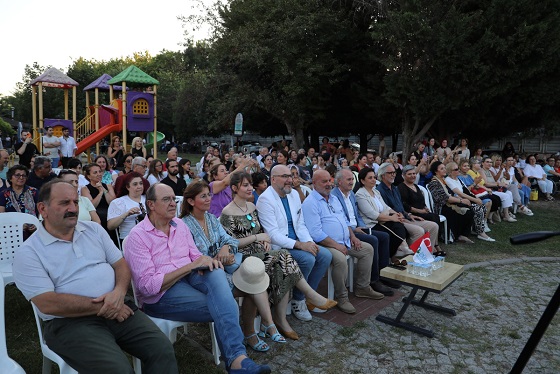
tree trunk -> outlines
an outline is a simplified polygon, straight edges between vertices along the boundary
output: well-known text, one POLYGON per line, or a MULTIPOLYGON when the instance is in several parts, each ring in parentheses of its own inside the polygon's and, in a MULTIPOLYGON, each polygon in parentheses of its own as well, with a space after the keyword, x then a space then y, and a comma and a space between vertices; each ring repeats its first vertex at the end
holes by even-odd
POLYGON ((299 122, 295 125, 290 122, 286 120, 284 122, 286 126, 288 132, 292 138, 291 148, 298 150, 300 148, 302 148, 305 143, 304 139, 303 128, 303 123, 299 122))
POLYGON ((428 121, 422 126, 420 119, 416 119, 412 120, 409 116, 405 114, 403 121, 403 164, 410 154, 412 152, 416 150, 415 145, 416 144, 423 139, 424 136, 428 131, 436 120, 441 114, 436 114, 428 121))
POLYGON ((368 141, 370 138, 368 140, 368 134, 366 133, 361 133, 359 134, 360 154, 365 154, 367 151, 367 145, 368 141))

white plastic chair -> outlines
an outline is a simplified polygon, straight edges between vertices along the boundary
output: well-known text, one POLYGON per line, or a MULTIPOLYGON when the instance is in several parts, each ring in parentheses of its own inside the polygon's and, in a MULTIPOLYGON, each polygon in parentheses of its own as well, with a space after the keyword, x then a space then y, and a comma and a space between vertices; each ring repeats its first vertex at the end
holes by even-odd
POLYGON ((36 217, 27 213, 9 212, 4 213, 0 213, 0 270, 3 280, 2 289, 0 293, 0 373, 25 373, 21 366, 8 356, 5 329, 5 312, 4 308, 5 302, 5 292, 4 288, 6 285, 14 282, 12 268, 15 252, 23 244, 23 224, 33 224, 38 228, 40 223, 36 217))
MULTIPOLYGON (((168 337, 172 344, 176 341, 178 330, 179 327, 183 327, 183 330, 186 335, 187 331, 188 324, 187 322, 175 321, 154 317, 147 315, 161 331, 168 337)), ((214 321, 209 323, 212 345, 212 352, 214 359, 214 363, 219 366, 220 363, 220 355, 221 353, 217 341, 215 332, 214 321)), ((138 304, 135 286, 133 281, 131 280, 133 292, 134 300, 137 305, 138 304)), ((125 245, 127 238, 126 236, 122 241, 123 255, 125 255, 125 245)))
POLYGON ((177 196, 175 197, 176 207, 176 217, 179 217, 180 215, 181 210, 183 201, 183 197, 181 196, 177 196))
MULTIPOLYGON (((354 266, 354 262, 355 258, 348 255, 346 255, 346 259, 348 264, 347 285, 351 293, 355 289, 353 288, 354 266)), ((334 284, 332 278, 332 263, 328 269, 328 299, 334 299, 334 284)))
MULTIPOLYGON (((433 201, 433 198, 429 190, 425 187, 418 185, 424 196, 425 203, 428 208, 429 208, 432 213, 434 209, 433 201)), ((448 237, 447 218, 443 215, 439 214, 440 223, 441 222, 442 222, 444 226, 444 243, 448 245, 448 237)))
POLYGON ((49 348, 45 342, 43 335, 43 323, 41 319, 38 314, 38 310, 35 304, 31 302, 34 314, 38 332, 41 349, 43 355, 43 359, 42 374, 49 374, 52 368, 52 364, 55 363, 59 366, 60 374, 77 374, 78 372, 71 367, 57 354, 49 348))
POLYGON ((26 213, 8 212, 0 214, 0 271, 2 275, 4 283, 4 286, 14 282, 13 277, 12 267, 15 251, 20 247, 23 242, 23 224, 30 224, 34 225, 38 228, 40 224, 39 220, 34 216, 26 213))

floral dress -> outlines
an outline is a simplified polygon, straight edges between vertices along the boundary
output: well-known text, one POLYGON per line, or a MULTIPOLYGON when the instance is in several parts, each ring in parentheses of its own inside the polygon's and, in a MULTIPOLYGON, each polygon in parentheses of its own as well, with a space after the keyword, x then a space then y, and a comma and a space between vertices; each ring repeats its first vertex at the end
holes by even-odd
MULTIPOLYGON (((264 262, 266 271, 270 278, 270 283, 268 291, 270 302, 275 305, 284 297, 286 293, 291 291, 296 284, 303 276, 297 263, 286 249, 266 251, 261 242, 254 242, 244 247, 237 249, 246 256, 254 256, 259 258, 264 262)), ((258 214, 255 209, 253 212, 241 216, 237 216, 222 214, 220 217, 221 224, 230 235, 235 238, 243 238, 261 233, 263 232, 258 219, 258 214)))

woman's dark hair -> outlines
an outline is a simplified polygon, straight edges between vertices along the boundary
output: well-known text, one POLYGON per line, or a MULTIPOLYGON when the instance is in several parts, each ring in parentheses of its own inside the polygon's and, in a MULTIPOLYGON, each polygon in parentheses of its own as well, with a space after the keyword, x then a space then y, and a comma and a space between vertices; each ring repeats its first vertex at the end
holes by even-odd
POLYGON ((88 164, 83 167, 83 171, 86 178, 89 182, 89 175, 92 168, 97 167, 101 169, 101 167, 97 164, 93 163, 89 163, 91 164, 88 164))
POLYGON ((367 161, 367 155, 362 153, 361 155, 360 153, 357 159, 358 161, 365 157, 367 161))
MULTIPOLYGON (((330 164, 326 166, 325 169, 330 175, 333 179, 337 171, 337 167, 333 164, 330 164)), ((299 170, 298 171, 299 173, 299 170)))
POLYGON ((430 167, 430 170, 435 177, 438 167, 442 164, 444 164, 440 161, 436 161, 432 163, 430 167))
MULTIPOLYGON (((124 165, 126 159, 129 157, 132 157, 130 158, 134 159, 134 155, 133 155, 130 153, 126 153, 125 155, 124 153, 122 160, 124 165)), ((132 161, 131 159, 131 164, 130 168, 132 168, 132 161)))
POLYGON ((263 181, 267 181, 267 178, 265 174, 261 172, 256 172, 258 173, 254 173, 250 176, 252 177, 252 182, 253 188, 255 188, 256 189, 259 184, 263 181))
MULTIPOLYGON (((117 193, 117 197, 120 197, 128 195, 129 191, 128 191, 127 187, 129 187, 131 182, 134 178, 138 178, 143 179, 143 177, 140 173, 134 172, 129 172, 131 173, 127 173, 124 177, 123 182, 120 186, 119 192, 118 190, 117 193)), ((145 184, 143 190, 142 194, 146 194, 146 191, 145 184)))
POLYGON ((105 155, 99 155, 94 158, 94 163, 97 163, 97 160, 101 158, 103 158, 105 160, 106 164, 105 170, 101 170, 104 171, 102 172, 109 171, 110 167, 109 161, 105 155))
POLYGON ((360 185, 361 186, 363 187, 364 185, 362 181, 365 180, 366 177, 368 173, 372 172, 375 174, 374 170, 373 169, 368 167, 365 167, 361 169, 358 174, 358 178, 360 185))
POLYGON ((183 203, 181 209, 180 218, 190 215, 192 213, 193 207, 188 203, 188 199, 194 199, 195 197, 206 189, 209 190, 209 185, 203 180, 196 180, 188 185, 184 192, 183 197, 183 203))
POLYGON ((57 177, 60 178, 61 178, 66 175, 74 175, 78 176, 78 174, 73 170, 68 169, 64 169, 59 172, 57 177))
POLYGON ((82 166, 82 162, 78 159, 76 158, 72 158, 68 161, 67 166, 70 169, 75 169, 79 166, 82 166))
MULTIPOLYGON (((247 180, 252 186, 253 180, 251 174, 243 171, 239 172, 233 173, 232 174, 230 178, 230 182, 229 187, 235 186, 239 186, 243 181, 243 180, 247 180)), ((232 193, 234 194, 237 193, 233 191, 233 189, 232 188, 232 193)))
POLYGON ((20 170, 25 172, 26 176, 29 176, 29 170, 26 166, 22 165, 18 164, 20 165, 15 165, 8 169, 6 176, 7 180, 11 183, 11 179, 17 170, 20 170))
POLYGON ((306 158, 307 157, 303 154, 298 154, 297 158, 296 159, 296 164, 300 165, 299 164, 302 160, 306 158))
POLYGON ((192 164, 190 160, 185 158, 184 158, 179 161, 179 174, 182 178, 184 176, 184 172, 183 168, 185 164, 190 163, 192 164))
POLYGON ((284 165, 287 165, 289 158, 288 152, 282 149, 280 150, 278 150, 277 155, 280 154, 281 154, 285 157, 286 161, 286 164, 284 165))
POLYGON ((162 161, 158 159, 155 159, 150 162, 148 170, 149 170, 148 175, 152 175, 157 178, 160 178, 160 180, 163 176, 163 172, 162 172, 158 174, 155 168, 158 163, 158 162, 162 164, 163 165, 162 161))

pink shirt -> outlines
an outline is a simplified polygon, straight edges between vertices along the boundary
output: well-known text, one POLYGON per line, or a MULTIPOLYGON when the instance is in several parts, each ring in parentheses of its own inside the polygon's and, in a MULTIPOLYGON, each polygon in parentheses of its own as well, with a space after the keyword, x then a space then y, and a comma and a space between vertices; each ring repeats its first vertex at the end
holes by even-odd
POLYGON ((170 223, 169 237, 165 235, 162 231, 155 229, 149 219, 145 219, 132 229, 127 238, 124 249, 126 260, 130 267, 140 308, 144 303, 152 304, 157 303, 166 291, 161 291, 164 275, 172 272, 194 261, 202 255, 195 245, 192 235, 186 224, 176 217, 170 223))

